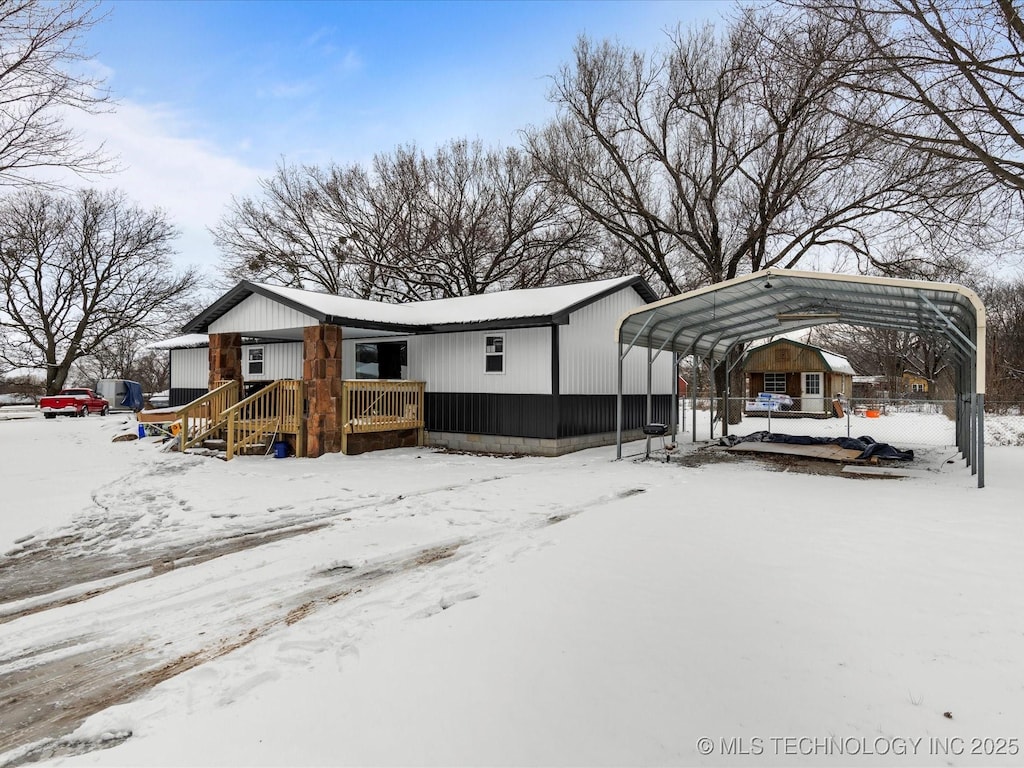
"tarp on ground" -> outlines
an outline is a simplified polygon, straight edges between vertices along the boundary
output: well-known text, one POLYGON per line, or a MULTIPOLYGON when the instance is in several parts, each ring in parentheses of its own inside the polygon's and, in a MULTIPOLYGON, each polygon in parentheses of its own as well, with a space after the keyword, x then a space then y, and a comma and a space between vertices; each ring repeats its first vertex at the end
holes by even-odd
POLYGON ((730 447, 745 442, 759 442, 782 443, 801 445, 818 445, 833 444, 846 449, 861 451, 856 460, 866 460, 872 458, 909 461, 914 459, 913 450, 900 450, 889 444, 877 442, 868 435, 857 438, 841 437, 834 438, 793 435, 763 431, 758 431, 745 436, 728 435, 720 438, 719 444, 730 447))

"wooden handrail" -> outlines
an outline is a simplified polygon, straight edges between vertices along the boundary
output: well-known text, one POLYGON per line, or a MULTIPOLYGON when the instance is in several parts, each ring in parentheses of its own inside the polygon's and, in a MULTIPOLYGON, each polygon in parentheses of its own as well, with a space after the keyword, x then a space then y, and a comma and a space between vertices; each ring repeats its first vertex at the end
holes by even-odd
POLYGON ((282 433, 301 435, 304 397, 303 382, 295 380, 276 380, 226 409, 224 414, 227 437, 226 459, 230 460, 244 448, 264 442, 267 437, 282 433))
POLYGON ((214 389, 186 405, 179 411, 181 424, 181 450, 183 451, 198 444, 224 427, 226 420, 223 415, 226 410, 238 401, 239 385, 237 379, 219 383, 214 389))

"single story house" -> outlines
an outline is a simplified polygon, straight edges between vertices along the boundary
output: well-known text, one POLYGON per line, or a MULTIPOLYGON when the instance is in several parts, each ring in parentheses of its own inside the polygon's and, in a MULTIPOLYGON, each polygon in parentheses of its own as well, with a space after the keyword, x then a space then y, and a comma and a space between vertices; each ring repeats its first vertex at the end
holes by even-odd
POLYGON ((746 376, 748 398, 755 401, 761 393, 784 395, 792 399, 792 406, 787 410, 793 415, 831 416, 833 398, 848 399, 852 396, 854 371, 847 358, 821 348, 787 339, 780 339, 748 349, 741 364, 746 376))
MULTIPOLYGON (((342 390, 371 388, 374 381, 385 382, 421 382, 422 401, 401 406, 421 420, 425 444, 453 449, 554 455, 615 441, 618 348, 613 335, 620 316, 657 298, 647 283, 637 275, 614 279, 403 304, 392 304, 243 281, 227 292, 182 328, 187 335, 154 345, 170 350, 170 406, 179 408, 213 390, 221 381, 238 381, 241 398, 272 382, 291 379, 304 383, 305 456, 345 450, 344 438, 380 415, 377 407, 358 414, 342 390)), ((647 421, 668 422, 675 399, 676 374, 671 354, 656 360, 648 414, 647 365, 638 359, 628 361, 623 370, 624 429, 638 437, 647 421)), ((388 445, 348 443, 349 454, 388 445)), ((375 402, 387 402, 383 393, 375 402)))
POLYGON ((901 388, 903 393, 914 395, 923 395, 929 393, 929 380, 915 373, 905 371, 902 375, 901 380, 901 388))

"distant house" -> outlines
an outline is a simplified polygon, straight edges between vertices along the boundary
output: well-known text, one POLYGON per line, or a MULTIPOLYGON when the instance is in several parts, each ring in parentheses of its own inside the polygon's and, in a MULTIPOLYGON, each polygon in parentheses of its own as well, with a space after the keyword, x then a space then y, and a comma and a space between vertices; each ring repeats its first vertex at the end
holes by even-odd
MULTIPOLYGON (((835 397, 848 398, 853 394, 854 370, 845 357, 818 347, 786 339, 780 339, 748 350, 742 363, 747 383, 747 398, 755 402, 761 393, 784 396, 789 399, 778 397, 787 403, 786 411, 792 415, 832 416, 832 402, 835 397)), ((747 408, 752 412, 757 412, 755 408, 747 408)))
POLYGON ((914 395, 920 395, 927 394, 929 390, 929 380, 914 373, 904 372, 901 378, 901 389, 903 393, 914 395))
MULTIPOLYGON (((292 380, 303 386, 302 422, 309 435, 293 433, 297 453, 310 456, 339 451, 354 453, 390 445, 361 435, 375 424, 390 426, 396 440, 399 426, 416 425, 425 444, 453 449, 554 455, 615 441, 618 346, 613 337, 620 316, 657 298, 647 283, 638 276, 404 304, 390 304, 242 281, 183 328, 189 335, 160 344, 170 351, 170 403, 173 408, 198 399, 224 381, 236 380, 240 397, 252 396, 277 381, 292 380), (415 384, 421 395, 391 394, 415 384)), ((647 420, 668 422, 675 395, 672 391, 672 357, 667 354, 656 362, 651 418, 647 416, 647 365, 635 355, 624 367, 624 429, 636 437, 647 420)))

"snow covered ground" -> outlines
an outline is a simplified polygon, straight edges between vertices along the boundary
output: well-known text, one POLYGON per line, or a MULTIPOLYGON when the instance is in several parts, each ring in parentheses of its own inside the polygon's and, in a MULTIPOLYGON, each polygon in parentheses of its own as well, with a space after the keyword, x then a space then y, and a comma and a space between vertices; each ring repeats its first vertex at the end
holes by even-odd
POLYGON ((987 487, 980 490, 948 444, 914 444, 920 475, 895 481, 806 474, 798 466, 703 454, 686 440, 672 462, 638 460, 642 444, 627 445, 629 458, 613 463, 614 447, 552 459, 467 456, 414 449, 306 460, 242 457, 229 462, 162 451, 156 439, 115 443, 110 438, 134 427, 122 417, 46 420, 0 419, 0 671, 0 766, 36 760, 63 765, 1014 765, 1023 762, 1024 556, 1024 450, 991 446, 986 453, 987 487))

